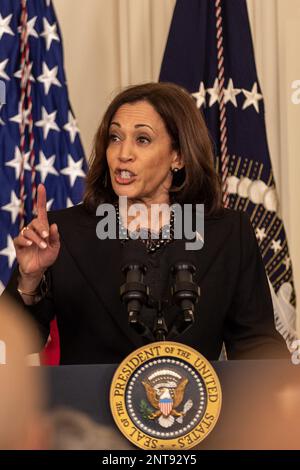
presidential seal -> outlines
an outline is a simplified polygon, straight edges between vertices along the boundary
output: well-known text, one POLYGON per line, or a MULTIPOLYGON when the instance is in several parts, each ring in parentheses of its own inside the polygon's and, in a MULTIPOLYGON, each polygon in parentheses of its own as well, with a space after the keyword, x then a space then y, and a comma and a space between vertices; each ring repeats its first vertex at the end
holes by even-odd
POLYGON ((212 430, 217 422, 221 406, 221 388, 217 375, 209 362, 197 351, 180 343, 166 341, 153 343, 136 350, 123 361, 115 372, 110 389, 110 405, 113 417, 119 429, 127 439, 140 448, 157 450, 170 449, 189 449, 200 443, 212 430))

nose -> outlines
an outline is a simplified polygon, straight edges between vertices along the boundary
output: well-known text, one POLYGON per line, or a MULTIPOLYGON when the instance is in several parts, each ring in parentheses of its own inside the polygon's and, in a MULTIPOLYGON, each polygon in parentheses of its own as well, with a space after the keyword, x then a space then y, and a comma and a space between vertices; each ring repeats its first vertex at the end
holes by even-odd
POLYGON ((120 149, 119 156, 119 160, 124 163, 125 162, 132 161, 135 159, 134 152, 133 148, 129 140, 130 139, 126 139, 121 143, 123 144, 119 147, 120 149))

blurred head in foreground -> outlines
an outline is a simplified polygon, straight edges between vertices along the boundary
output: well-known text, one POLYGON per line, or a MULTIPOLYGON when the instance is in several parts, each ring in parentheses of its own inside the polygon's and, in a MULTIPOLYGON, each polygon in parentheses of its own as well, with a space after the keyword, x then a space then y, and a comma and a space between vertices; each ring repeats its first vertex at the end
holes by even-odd
POLYGON ((101 425, 95 422, 84 413, 72 409, 62 408, 58 408, 50 413, 51 426, 53 431, 52 450, 125 450, 134 448, 130 444, 115 428, 101 425))
POLYGON ((43 407, 45 396, 45 391, 42 385, 39 367, 28 367, 28 356, 32 351, 37 350, 35 346, 39 341, 38 335, 29 320, 20 309, 6 297, 1 297, 0 304, 0 428, 0 449, 10 450, 21 449, 43 449, 47 447, 47 427, 43 412, 43 407))

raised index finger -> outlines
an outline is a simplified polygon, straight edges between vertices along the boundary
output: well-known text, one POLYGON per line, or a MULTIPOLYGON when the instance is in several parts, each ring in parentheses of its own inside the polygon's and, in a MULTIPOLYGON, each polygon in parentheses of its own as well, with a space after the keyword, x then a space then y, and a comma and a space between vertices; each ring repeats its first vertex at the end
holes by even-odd
POLYGON ((39 184, 37 190, 37 218, 48 226, 48 221, 46 204, 47 200, 46 195, 46 190, 43 184, 39 184))

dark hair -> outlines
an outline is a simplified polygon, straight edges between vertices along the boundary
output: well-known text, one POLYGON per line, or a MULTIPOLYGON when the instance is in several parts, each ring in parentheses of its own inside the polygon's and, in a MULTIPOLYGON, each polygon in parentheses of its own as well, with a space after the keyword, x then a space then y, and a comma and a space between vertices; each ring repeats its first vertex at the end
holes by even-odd
POLYGON ((212 145, 205 122, 193 99, 186 90, 172 83, 147 83, 126 88, 114 98, 106 111, 95 136, 89 171, 87 175, 84 199, 84 204, 90 209, 94 210, 101 202, 115 202, 117 197, 112 188, 107 164, 106 153, 109 141, 109 127, 112 119, 118 109, 125 103, 133 103, 144 100, 151 104, 162 119, 170 136, 173 149, 179 152, 183 159, 185 167, 174 175, 171 189, 172 200, 181 204, 188 203, 204 203, 206 214, 210 215, 215 213, 222 207, 220 186, 219 179, 214 167, 212 145))

